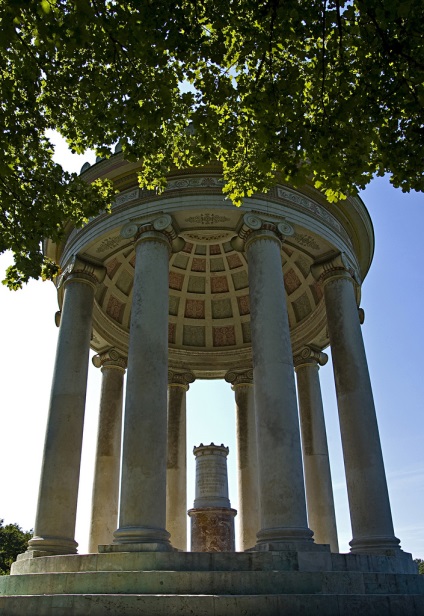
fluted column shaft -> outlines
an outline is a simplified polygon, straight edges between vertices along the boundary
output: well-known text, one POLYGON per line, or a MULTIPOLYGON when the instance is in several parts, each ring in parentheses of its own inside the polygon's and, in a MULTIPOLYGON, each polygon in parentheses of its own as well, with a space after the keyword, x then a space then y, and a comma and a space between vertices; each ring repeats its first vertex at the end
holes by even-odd
POLYGON ((327 262, 321 271, 314 270, 323 283, 329 336, 331 345, 342 442, 350 510, 353 538, 350 543, 352 552, 363 552, 393 550, 398 550, 399 540, 395 537, 373 397, 354 289, 354 281, 345 263, 345 259, 342 254, 332 262, 327 262))
MULTIPOLYGON (((119 527, 114 534, 116 544, 138 543, 140 550, 157 550, 170 549, 169 534, 165 529, 166 521, 167 424, 168 344, 168 267, 170 244, 163 225, 155 221, 137 230, 135 247, 136 255, 128 359, 123 446, 119 527)), ((163 216, 161 220, 170 220, 170 216, 163 216)))
POLYGON ((227 373, 226 380, 232 383, 232 388, 235 394, 236 416, 236 438, 239 504, 238 509, 239 525, 238 550, 242 551, 254 547, 256 543, 256 536, 260 528, 258 489, 258 463, 254 397, 253 370, 239 373, 227 373))
POLYGON ((295 357, 295 361, 301 430, 304 471, 309 525, 313 532, 315 542, 321 544, 329 544, 333 553, 339 552, 335 511, 325 423, 319 377, 319 363, 324 364, 327 360, 327 356, 323 353, 314 351, 307 347, 295 357))
POLYGON ((29 543, 29 550, 40 555, 76 553, 75 528, 86 395, 88 364, 92 322, 93 299, 96 285, 104 276, 104 270, 75 258, 65 270, 62 280, 65 280, 64 295, 48 417, 34 534, 29 543))
POLYGON ((186 393, 189 388, 189 383, 194 381, 194 377, 189 373, 176 373, 169 371, 168 398, 168 454, 167 458, 166 527, 170 533, 172 545, 178 549, 187 551, 187 456, 186 433, 186 393))
MULTIPOLYGON (((258 536, 258 549, 278 549, 278 543, 311 541, 312 532, 308 529, 301 452, 299 425, 290 336, 281 258, 280 225, 278 230, 247 214, 244 218, 248 230, 245 245, 248 259, 254 383, 258 455, 260 512, 261 527, 258 536)), ((292 234, 291 227, 285 225, 292 234)))
POLYGON ((102 379, 94 479, 93 486, 91 519, 89 543, 89 552, 97 552, 99 545, 110 544, 113 540, 113 533, 117 527, 118 517, 119 483, 121 451, 122 406, 123 396, 123 384, 126 365, 126 361, 115 349, 111 349, 106 353, 93 357, 93 364, 97 367, 101 367, 102 379))

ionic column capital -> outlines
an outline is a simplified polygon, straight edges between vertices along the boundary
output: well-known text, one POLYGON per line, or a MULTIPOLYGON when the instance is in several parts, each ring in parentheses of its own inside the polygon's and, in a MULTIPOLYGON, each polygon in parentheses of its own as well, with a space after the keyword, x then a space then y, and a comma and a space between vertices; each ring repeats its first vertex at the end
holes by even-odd
POLYGON ((329 282, 336 279, 347 279, 356 284, 360 284, 360 278, 356 269, 348 259, 345 253, 341 252, 327 260, 314 264, 311 268, 312 274, 317 281, 324 286, 329 282))
POLYGON ((253 385, 253 369, 242 371, 228 371, 225 376, 225 380, 231 384, 233 390, 240 386, 253 385))
POLYGON ((133 238, 135 244, 142 241, 160 241, 166 243, 170 252, 179 252, 185 246, 185 241, 178 235, 179 230, 175 222, 170 215, 164 214, 149 221, 142 221, 132 220, 122 227, 120 234, 123 238, 128 239, 133 238))
POLYGON ((243 216, 242 223, 238 231, 238 234, 231 242, 233 249, 240 251, 246 250, 252 242, 261 239, 268 239, 276 241, 280 244, 285 238, 294 234, 294 229, 288 222, 284 221, 277 223, 266 221, 255 215, 248 213, 243 216))
POLYGON ((120 370, 125 372, 127 365, 127 358, 123 356, 114 348, 111 348, 101 354, 97 354, 92 358, 92 362, 95 367, 102 369, 106 367, 120 370))
POLYGON ((178 387, 182 388, 187 392, 189 388, 189 384, 195 382, 195 377, 192 373, 188 371, 184 372, 177 372, 169 370, 168 373, 168 387, 178 387))
POLYGON ((320 366, 324 366, 328 361, 328 355, 318 349, 309 346, 305 346, 298 354, 294 355, 293 359, 295 370, 303 366, 314 365, 320 366))
POLYGON ((106 269, 101 265, 93 263, 81 258, 77 255, 74 255, 63 270, 57 280, 57 286, 58 290, 63 284, 73 281, 86 283, 90 285, 94 288, 104 280, 106 273, 106 269))

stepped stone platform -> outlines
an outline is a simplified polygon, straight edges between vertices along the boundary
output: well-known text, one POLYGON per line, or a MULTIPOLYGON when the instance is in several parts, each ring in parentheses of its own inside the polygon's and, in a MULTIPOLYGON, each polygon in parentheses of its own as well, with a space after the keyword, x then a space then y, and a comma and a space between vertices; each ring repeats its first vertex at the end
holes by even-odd
POLYGON ((147 616, 193 615, 200 616, 272 616, 276 615, 329 616, 424 616, 424 576, 418 575, 410 555, 390 556, 350 554, 331 554, 325 546, 314 546, 315 550, 305 551, 288 550, 275 552, 215 553, 106 552, 98 554, 55 556, 21 559, 14 563, 11 575, 0 578, 0 616, 62 616, 138 615, 147 616))

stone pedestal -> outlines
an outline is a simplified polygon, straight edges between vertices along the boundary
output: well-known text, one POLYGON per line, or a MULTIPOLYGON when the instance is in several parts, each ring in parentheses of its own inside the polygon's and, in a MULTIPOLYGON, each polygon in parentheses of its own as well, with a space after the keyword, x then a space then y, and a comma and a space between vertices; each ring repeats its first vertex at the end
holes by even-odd
POLYGON ((232 509, 228 498, 227 457, 229 449, 223 445, 219 446, 213 444, 196 446, 193 451, 196 458, 196 483, 194 507, 188 511, 191 521, 191 552, 230 552, 235 550, 234 518, 237 510, 232 509))

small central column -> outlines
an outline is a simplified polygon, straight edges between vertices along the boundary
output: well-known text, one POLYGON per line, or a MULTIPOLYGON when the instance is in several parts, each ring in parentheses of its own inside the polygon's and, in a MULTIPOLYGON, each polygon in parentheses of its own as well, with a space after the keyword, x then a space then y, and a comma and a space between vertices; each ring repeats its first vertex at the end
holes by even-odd
POLYGON ((102 370, 102 382, 100 403, 94 478, 93 485, 91 522, 90 527, 89 552, 94 553, 98 551, 98 546, 113 543, 113 533, 117 526, 118 517, 119 479, 121 455, 121 437, 122 417, 123 383, 126 366, 126 360, 117 350, 112 348, 100 355, 95 355, 92 361, 94 366, 102 370))
POLYGON ((373 396, 360 324, 355 294, 353 271, 344 254, 339 254, 332 259, 314 266, 312 270, 315 278, 323 284, 328 328, 332 354, 342 443, 353 537, 350 543, 352 552, 376 552, 385 553, 389 550, 399 552, 399 540, 395 537, 373 396))
POLYGON ((188 512, 191 522, 191 552, 234 552, 235 548, 234 518, 237 512, 231 508, 228 495, 227 458, 230 449, 222 444, 218 446, 211 442, 210 446, 201 444, 193 449, 196 460, 196 484, 194 506, 188 512))
POLYGON ((189 372, 180 373, 170 370, 168 376, 169 381, 168 388, 168 441, 166 507, 167 529, 171 535, 171 540, 174 547, 183 551, 187 551, 187 463, 186 440, 186 393, 189 388, 189 383, 194 382, 194 375, 189 372))
POLYGON ((79 481, 90 343, 94 294, 97 284, 103 280, 107 271, 103 268, 75 257, 64 270, 58 286, 64 281, 64 297, 61 314, 60 325, 45 442, 34 536, 29 542, 29 552, 36 556, 76 553, 75 528, 79 481))
MULTIPOLYGON (((257 535, 257 550, 286 549, 288 543, 300 546, 306 542, 311 542, 313 533, 308 527, 301 452, 300 436, 291 344, 282 267, 281 250, 282 238, 295 232, 288 223, 271 224, 249 214, 243 217, 243 224, 238 237, 247 252, 251 317, 253 363, 258 454, 260 512, 261 528, 257 535)), ((232 244, 236 249, 241 243, 236 239, 232 244)))
POLYGON ((168 353, 168 305, 169 301, 168 278, 168 264, 172 242, 177 238, 170 215, 164 215, 150 223, 139 226, 130 222, 122 231, 122 235, 128 239, 134 236, 136 254, 129 345, 122 464, 119 528, 114 532, 116 549, 128 550, 126 544, 134 544, 132 548, 141 551, 172 550, 166 528, 167 416, 168 353))
POLYGON ((297 378, 302 443, 308 516, 309 524, 314 533, 315 542, 321 544, 329 544, 332 552, 339 552, 331 475, 325 423, 320 384, 319 379, 319 365, 325 365, 329 359, 326 354, 309 347, 304 347, 299 354, 294 357, 294 361, 297 378))
POLYGON ((236 414, 236 434, 239 505, 238 509, 239 521, 239 539, 238 550, 243 551, 255 546, 257 533, 260 529, 259 505, 258 492, 258 464, 254 396, 253 369, 241 372, 229 371, 224 378, 230 383, 235 394, 236 414))

